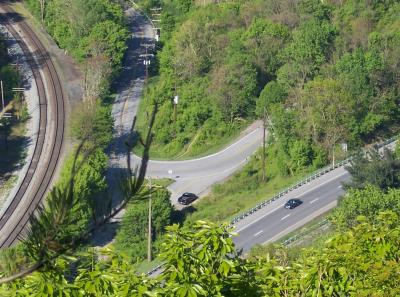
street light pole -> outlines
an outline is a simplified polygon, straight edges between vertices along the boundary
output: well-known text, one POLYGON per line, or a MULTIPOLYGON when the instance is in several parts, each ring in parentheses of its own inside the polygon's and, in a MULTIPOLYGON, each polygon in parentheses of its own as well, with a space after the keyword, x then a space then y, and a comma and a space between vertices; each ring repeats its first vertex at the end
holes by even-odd
POLYGON ((263 145, 262 162, 262 181, 265 182, 266 178, 266 143, 265 145, 266 137, 266 109, 264 106, 263 113, 263 145))
POLYGON ((152 185, 151 178, 149 178, 149 185, 150 189, 149 198, 149 205, 148 224, 148 250, 147 254, 148 258, 148 262, 151 262, 152 258, 151 248, 152 246, 152 205, 152 185))

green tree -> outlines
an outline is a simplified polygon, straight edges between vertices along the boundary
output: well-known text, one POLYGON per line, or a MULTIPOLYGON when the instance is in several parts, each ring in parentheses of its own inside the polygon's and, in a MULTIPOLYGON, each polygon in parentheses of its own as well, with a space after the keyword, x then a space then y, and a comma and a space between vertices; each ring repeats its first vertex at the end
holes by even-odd
POLYGON ((168 233, 162 245, 163 251, 160 256, 165 262, 164 269, 161 279, 165 280, 165 285, 162 291, 167 296, 259 296, 260 291, 255 278, 255 266, 240 258, 234 247, 229 228, 225 225, 219 226, 201 221, 198 221, 188 229, 180 228, 176 225, 168 227, 168 233))
POLYGON ((255 98, 257 85, 256 76, 256 72, 253 66, 248 61, 246 56, 238 54, 230 57, 228 63, 225 65, 220 67, 213 72, 212 84, 210 90, 212 97, 216 99, 217 103, 223 113, 225 120, 231 123, 238 117, 245 117, 251 113, 251 107, 253 104, 255 98))
MULTIPOLYGON (((146 200, 131 204, 127 209, 122 221, 121 228, 116 237, 116 246, 132 258, 137 259, 141 259, 145 258, 147 252, 148 220, 148 203, 146 200)), ((152 193, 152 236, 153 241, 159 240, 164 232, 166 227, 171 223, 171 216, 173 209, 170 200, 170 193, 165 189, 158 189, 152 193)))
POLYGON ((243 39, 244 39, 243 44, 250 56, 252 63, 256 66, 260 73, 259 76, 264 81, 274 77, 277 69, 282 65, 282 58, 280 54, 289 38, 289 31, 286 26, 269 21, 271 20, 260 18, 255 18, 251 25, 244 34, 243 39))
POLYGON ((266 108, 269 112, 273 106, 271 105, 280 104, 284 102, 287 96, 287 95, 285 91, 280 84, 275 81, 269 81, 271 82, 267 83, 261 92, 258 99, 257 98, 256 107, 256 114, 260 117, 262 117, 264 112, 264 108, 266 108))
POLYGON ((400 191, 397 189, 390 189, 387 193, 378 188, 370 185, 369 185, 362 189, 349 189, 348 194, 340 200, 339 205, 333 212, 330 218, 331 221, 338 226, 343 229, 355 226, 357 223, 357 216, 362 215, 368 218, 371 222, 375 222, 376 217, 379 212, 390 210, 400 215, 400 203, 399 199, 400 191))
POLYGON ((297 140, 291 145, 289 153, 290 157, 290 171, 293 172, 297 172, 303 169, 312 163, 312 159, 313 155, 312 149, 309 143, 308 143, 303 140, 297 140))
POLYGON ((94 148, 105 149, 112 139, 113 125, 113 119, 112 119, 110 107, 103 106, 99 100, 95 100, 94 102, 86 102, 78 105, 75 109, 75 113, 71 125, 71 134, 78 140, 85 141, 85 150, 89 151, 94 148))
POLYGON ((306 84, 302 95, 299 101, 300 120, 300 129, 299 134, 306 138, 311 138, 315 144, 322 146, 326 151, 330 152, 330 156, 334 161, 334 149, 336 144, 340 141, 344 141, 348 137, 349 131, 347 124, 350 120, 353 109, 353 103, 351 97, 342 87, 341 82, 331 79, 322 79, 318 78, 306 84))
POLYGON ((391 188, 400 188, 400 161, 395 154, 387 149, 385 148, 382 156, 378 151, 374 150, 369 151, 366 155, 358 155, 351 161, 351 165, 346 168, 352 176, 352 181, 347 184, 347 187, 358 188, 363 188, 367 185, 372 185, 384 190, 391 188))
POLYGON ((328 21, 322 21, 322 22, 311 19, 301 24, 301 25, 293 34, 293 41, 285 48, 285 57, 288 61, 278 72, 278 81, 288 89, 295 87, 302 87, 305 82, 316 75, 320 67, 327 59, 331 50, 330 46, 334 39, 336 32, 335 28, 328 21))

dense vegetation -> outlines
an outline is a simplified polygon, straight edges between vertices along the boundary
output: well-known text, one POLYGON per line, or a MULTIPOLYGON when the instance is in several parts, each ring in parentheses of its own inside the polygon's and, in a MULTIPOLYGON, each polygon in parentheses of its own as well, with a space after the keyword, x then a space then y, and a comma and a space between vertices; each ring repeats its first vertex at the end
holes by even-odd
POLYGON ((398 25, 399 4, 395 1, 372 1, 367 3, 355 0, 346 2, 307 0, 285 1, 264 1, 250 0, 200 6, 194 1, 172 1, 160 1, 164 8, 162 18, 162 34, 163 47, 157 56, 159 75, 146 93, 142 115, 150 103, 155 100, 162 101, 156 125, 155 154, 164 157, 175 157, 189 150, 186 155, 201 153, 217 144, 244 124, 260 115, 257 110, 266 107, 273 124, 274 137, 280 147, 278 157, 282 162, 283 168, 289 172, 299 167, 332 159, 336 147, 341 143, 348 143, 349 148, 355 148, 391 129, 398 118, 399 66, 399 40, 398 25), (176 120, 174 115, 172 99, 175 94, 179 95, 176 120), (292 164, 292 155, 303 155, 301 160, 292 164))
MULTIPOLYGON (((128 206, 122 220, 121 226, 117 234, 115 244, 116 249, 123 252, 133 260, 141 260, 146 257, 147 249, 148 227, 148 214, 149 210, 148 201, 139 201, 128 206)), ((158 253, 158 248, 161 237, 165 231, 165 227, 171 224, 171 217, 173 209, 170 200, 170 193, 166 189, 162 188, 152 192, 152 239, 156 248, 152 250, 158 253)), ((148 199, 148 194, 144 196, 148 199)))
POLYGON ((119 67, 121 63, 126 47, 125 43, 128 33, 124 25, 123 12, 121 6, 114 1, 108 0, 73 0, 68 2, 57 0, 48 0, 44 1, 30 0, 25 0, 28 6, 39 21, 42 21, 50 35, 53 37, 60 47, 67 50, 75 58, 79 61, 89 58, 106 58, 112 67, 119 67), (44 6, 40 5, 43 1, 44 6))
POLYGON ((392 188, 400 188, 400 157, 398 153, 400 145, 397 145, 395 153, 386 149, 380 153, 375 150, 368 151, 365 155, 358 155, 353 158, 351 162, 351 165, 346 168, 352 175, 352 181, 346 186, 353 188, 363 188, 367 185, 372 185, 384 190, 392 188))
MULTIPOLYGON (((272 119, 274 136, 268 151, 273 169, 269 175, 296 175, 311 166, 317 168, 333 157, 337 144, 346 141, 353 147, 378 136, 393 125, 398 116, 396 96, 398 92, 397 64, 393 63, 398 52, 398 21, 395 17, 400 11, 400 6, 393 1, 371 1, 366 4, 355 1, 323 3, 311 0, 274 2, 265 0, 227 3, 198 8, 193 1, 165 1, 164 23, 170 36, 159 56, 160 72, 156 87, 148 89, 147 100, 162 99, 161 108, 156 139, 175 139, 163 148, 172 154, 180 151, 186 144, 178 142, 188 135, 200 143, 211 143, 216 130, 220 138, 236 128, 240 118, 261 117, 266 109, 272 119), (175 124, 170 100, 175 84, 172 74, 178 74, 180 79, 176 82, 181 99, 175 124), (192 118, 187 112, 185 121, 178 120, 187 110, 199 117, 189 125, 192 118), (374 37, 391 39, 387 43, 370 41, 374 37), (203 137, 203 128, 211 118, 209 131, 203 137), (212 108, 204 113, 196 113, 199 108, 212 108), (224 54, 214 56, 216 49, 224 54), (202 105, 206 99, 210 105, 202 105)), ((106 167, 106 158, 101 150, 110 138, 109 111, 98 104, 77 118, 74 135, 85 143, 77 157, 66 163, 67 172, 74 177, 74 183, 68 176, 50 195, 49 202, 31 231, 22 251, 33 259, 47 260, 40 270, 0 287, 0 295, 5 296, 321 296, 396 296, 400 294, 399 281, 400 191, 392 188, 398 185, 398 154, 354 159, 355 189, 351 189, 329 219, 339 228, 323 245, 303 250, 295 257, 288 257, 284 248, 267 255, 244 258, 235 250, 229 226, 199 221, 182 228, 173 224, 158 246, 165 268, 159 277, 151 278, 136 274, 130 262, 112 251, 74 252, 76 240, 86 229, 91 210, 105 185, 101 173, 106 167), (74 171, 75 161, 80 164, 79 171, 74 171)), ((131 252, 134 257, 143 256, 146 231, 147 195, 131 191, 128 196, 136 199, 123 221, 116 245, 131 252)), ((166 191, 157 191, 155 197, 154 228, 155 240, 160 237, 171 218, 171 209, 166 191)), ((260 163, 256 157, 237 178, 246 188, 255 190, 259 182, 260 163)), ((13 274, 24 264, 17 248, 0 254, 2 270, 13 274)))
POLYGON ((74 164, 79 164, 79 169, 74 177, 74 186, 72 191, 79 196, 72 210, 74 218, 74 227, 66 230, 66 234, 73 238, 86 231, 90 222, 94 222, 108 212, 109 200, 106 194, 107 187, 105 179, 108 158, 104 151, 112 140, 113 120, 111 116, 111 109, 107 100, 110 93, 110 83, 119 71, 126 46, 125 42, 128 37, 128 32, 125 26, 122 8, 118 2, 108 0, 92 1, 73 0, 68 2, 56 0, 39 1, 33 0, 24 1, 32 13, 54 39, 58 45, 80 62, 85 73, 83 102, 73 106, 74 110, 71 122, 71 133, 75 141, 83 144, 78 156, 73 153, 67 157, 60 178, 53 191, 63 191, 70 182, 74 164))
POLYGON ((396 296, 400 293, 398 285, 399 279, 399 218, 394 212, 381 212, 374 219, 372 224, 366 217, 358 216, 358 224, 344 232, 333 235, 324 245, 322 249, 305 249, 297 259, 289 261, 283 252, 281 257, 262 257, 243 259, 235 251, 229 228, 199 221, 189 230, 181 229, 176 225, 169 227, 167 238, 163 244, 161 257, 165 261, 163 274, 154 278, 149 278, 143 275, 137 275, 130 265, 123 259, 110 251, 104 251, 107 260, 99 260, 94 253, 80 254, 77 261, 70 259, 59 259, 53 269, 35 273, 21 280, 0 287, 1 296, 164 296, 324 296, 396 296), (67 271, 71 260, 78 269, 71 276, 67 271))

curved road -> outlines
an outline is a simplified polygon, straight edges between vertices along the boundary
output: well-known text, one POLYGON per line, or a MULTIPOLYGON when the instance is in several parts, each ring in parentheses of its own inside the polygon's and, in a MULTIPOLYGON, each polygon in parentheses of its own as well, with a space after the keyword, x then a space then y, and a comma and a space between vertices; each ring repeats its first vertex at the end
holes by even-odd
MULTIPOLYGON (((262 132, 261 123, 257 122, 248 128, 238 140, 218 153, 197 159, 181 161, 159 161, 151 160, 148 164, 146 176, 156 178, 171 178, 177 181, 168 187, 172 194, 171 200, 178 208, 177 199, 185 191, 202 194, 214 183, 221 181, 230 175, 246 162, 248 157, 262 144, 262 132)), ((144 16, 132 8, 125 12, 132 31, 132 38, 128 45, 129 47, 125 59, 124 65, 129 65, 124 68, 118 88, 118 94, 113 107, 113 116, 115 120, 116 138, 111 147, 111 158, 108 178, 111 184, 115 183, 116 172, 121 168, 125 168, 125 151, 124 138, 130 131, 133 120, 137 112, 145 78, 145 69, 142 56, 145 52, 144 44, 155 44, 154 32, 151 22, 144 16)), ((138 165, 141 158, 132 154, 133 165, 138 165)))

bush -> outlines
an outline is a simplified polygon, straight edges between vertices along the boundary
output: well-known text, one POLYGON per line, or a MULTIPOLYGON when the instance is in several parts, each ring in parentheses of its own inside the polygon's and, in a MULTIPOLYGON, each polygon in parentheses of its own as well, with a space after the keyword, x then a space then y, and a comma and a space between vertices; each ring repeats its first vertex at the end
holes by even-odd
MULTIPOLYGON (((135 260, 139 260, 145 258, 147 251, 148 218, 148 201, 138 201, 129 205, 122 220, 121 227, 116 237, 116 245, 117 249, 121 250, 135 260)), ((165 227, 171 223, 171 216, 173 209, 170 202, 170 193, 165 189, 157 189, 152 195, 152 237, 157 249, 157 241, 165 231, 165 227)))

